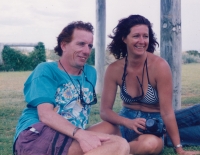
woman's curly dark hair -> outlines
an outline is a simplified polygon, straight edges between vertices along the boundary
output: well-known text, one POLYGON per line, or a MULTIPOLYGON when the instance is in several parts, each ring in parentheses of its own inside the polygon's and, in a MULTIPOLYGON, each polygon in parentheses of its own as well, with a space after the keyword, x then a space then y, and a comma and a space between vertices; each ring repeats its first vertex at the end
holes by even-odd
POLYGON ((91 23, 85 23, 81 21, 77 21, 73 22, 66 26, 62 31, 57 38, 57 45, 54 49, 56 54, 57 52, 57 55, 62 56, 62 52, 63 52, 61 48, 61 42, 64 42, 62 41, 69 43, 71 42, 73 33, 74 31, 74 29, 79 29, 87 31, 92 33, 93 35, 93 29, 94 29, 91 23))
POLYGON ((113 34, 115 35, 109 35, 109 39, 110 37, 112 40, 110 44, 109 43, 108 48, 111 54, 113 54, 116 59, 120 59, 125 57, 127 54, 127 49, 126 45, 123 41, 122 38, 126 38, 127 36, 130 32, 130 30, 133 26, 142 24, 148 26, 149 32, 149 45, 147 51, 151 53, 153 53, 155 50, 156 45, 160 46, 156 40, 155 35, 152 29, 152 26, 149 20, 144 17, 140 15, 131 15, 127 18, 120 19, 118 24, 113 30, 113 34))

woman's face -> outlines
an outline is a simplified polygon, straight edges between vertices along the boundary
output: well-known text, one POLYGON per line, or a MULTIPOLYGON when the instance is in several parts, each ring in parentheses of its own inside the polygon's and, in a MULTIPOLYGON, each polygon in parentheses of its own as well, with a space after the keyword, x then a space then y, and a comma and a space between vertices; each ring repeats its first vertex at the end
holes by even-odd
POLYGON ((124 43, 128 46, 127 47, 128 54, 140 55, 144 54, 144 51, 145 53, 147 49, 149 44, 149 30, 147 26, 145 25, 135 25, 137 26, 133 26, 130 30, 130 32, 125 39, 124 37, 123 39, 124 43))

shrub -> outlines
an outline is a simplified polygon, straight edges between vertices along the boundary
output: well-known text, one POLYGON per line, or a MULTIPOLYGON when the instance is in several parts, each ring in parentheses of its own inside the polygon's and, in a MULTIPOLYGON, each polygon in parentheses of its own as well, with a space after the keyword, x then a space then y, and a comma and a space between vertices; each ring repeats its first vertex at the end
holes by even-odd
POLYGON ((44 44, 41 42, 39 42, 37 46, 34 47, 34 51, 33 51, 28 55, 23 54, 19 51, 9 47, 10 46, 4 46, 4 48, 2 52, 3 64, 4 65, 0 65, 0 71, 23 71, 32 70, 40 63, 46 61, 45 48, 44 44))
POLYGON ((26 55, 20 53, 20 51, 16 50, 13 49, 7 46, 5 46, 3 50, 2 55, 4 63, 1 67, 3 70, 10 71, 23 70, 27 70, 28 65, 23 65, 26 64, 28 62, 26 57, 26 55))
POLYGON ((91 52, 90 56, 87 61, 88 64, 91 65, 95 65, 95 49, 93 48, 91 52))
POLYGON ((196 50, 190 50, 185 52, 188 53, 190 55, 191 55, 195 56, 200 57, 200 53, 196 50))
POLYGON ((196 56, 192 54, 188 54, 188 52, 184 53, 182 55, 182 61, 184 64, 187 63, 200 63, 200 57, 196 55, 196 56))

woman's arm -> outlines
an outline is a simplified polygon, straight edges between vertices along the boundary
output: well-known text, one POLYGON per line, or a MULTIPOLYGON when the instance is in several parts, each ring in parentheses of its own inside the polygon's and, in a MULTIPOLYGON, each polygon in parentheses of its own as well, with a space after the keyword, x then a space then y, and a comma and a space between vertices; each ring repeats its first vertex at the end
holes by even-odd
POLYGON ((145 129, 145 122, 146 120, 142 118, 133 119, 133 120, 120 116, 120 115, 112 110, 114 104, 118 86, 119 86, 117 79, 120 79, 120 81, 122 76, 119 71, 115 69, 119 67, 116 64, 116 66, 112 64, 107 68, 104 79, 104 85, 102 94, 101 98, 100 115, 102 119, 109 122, 113 124, 126 126, 126 127, 131 129, 138 133, 139 134, 143 134, 138 131, 138 128, 145 129))
MULTIPOLYGON (((170 68, 168 64, 165 60, 161 59, 157 62, 156 72, 156 78, 157 88, 159 96, 160 112, 168 133, 171 139, 174 146, 176 146, 180 144, 180 139, 177 124, 175 117, 174 110, 172 104, 172 97, 173 89, 172 78, 172 74, 170 68)), ((177 152, 181 152, 183 151, 181 147, 180 147, 176 149, 177 152)))

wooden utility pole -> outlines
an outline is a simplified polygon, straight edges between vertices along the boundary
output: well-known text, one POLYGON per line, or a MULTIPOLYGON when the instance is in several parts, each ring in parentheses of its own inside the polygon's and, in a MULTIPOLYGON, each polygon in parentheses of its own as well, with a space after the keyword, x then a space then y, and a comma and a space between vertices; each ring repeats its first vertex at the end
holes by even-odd
POLYGON ((182 55, 182 51, 181 30, 181 0, 161 0, 161 28, 160 26, 161 32, 160 51, 161 55, 169 64, 171 68, 173 79, 173 108, 176 110, 181 108, 181 73, 182 55))
POLYGON ((106 4, 105 0, 96 0, 96 36, 95 53, 95 67, 97 71, 97 79, 96 90, 97 94, 101 94, 102 93, 103 85, 105 70, 105 42, 106 38, 105 37, 106 19, 106 4))

